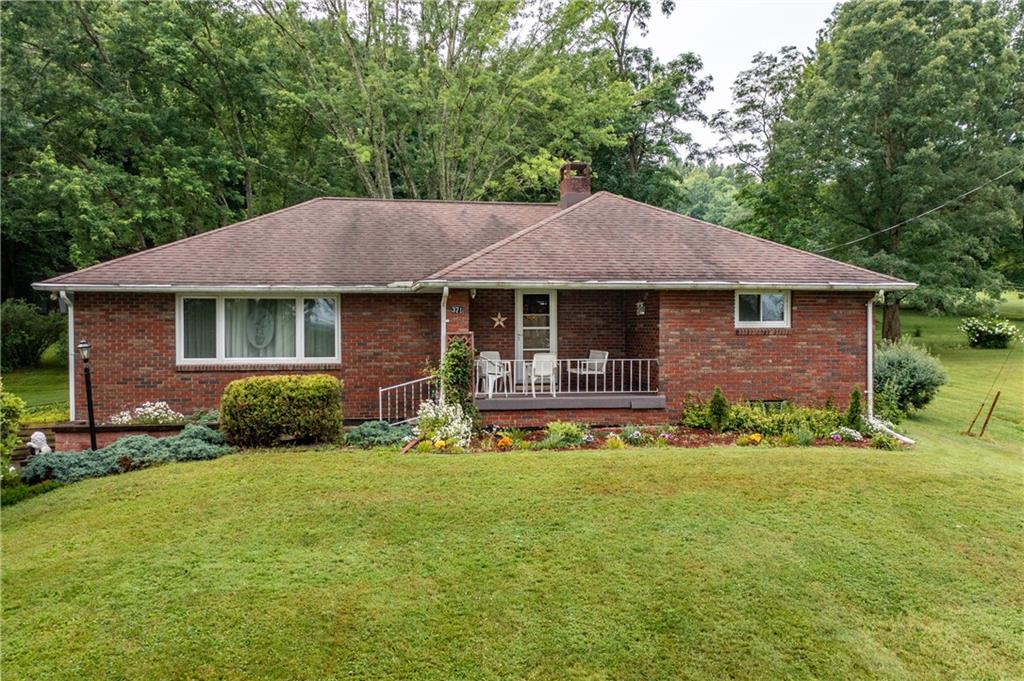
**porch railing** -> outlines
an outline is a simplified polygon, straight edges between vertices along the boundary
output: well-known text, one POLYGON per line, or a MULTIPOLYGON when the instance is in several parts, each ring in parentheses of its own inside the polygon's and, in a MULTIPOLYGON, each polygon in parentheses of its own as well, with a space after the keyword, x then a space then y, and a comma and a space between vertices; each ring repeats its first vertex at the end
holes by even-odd
POLYGON ((433 377, 429 376, 390 386, 379 388, 379 419, 396 425, 410 422, 415 420, 420 404, 424 401, 434 397, 436 390, 436 384, 433 377))
POLYGON ((550 396, 553 390, 555 395, 615 394, 630 393, 657 393, 659 361, 655 358, 634 358, 598 360, 592 359, 557 359, 551 372, 544 371, 545 367, 541 365, 536 371, 532 360, 480 360, 476 361, 474 385, 477 397, 550 396))

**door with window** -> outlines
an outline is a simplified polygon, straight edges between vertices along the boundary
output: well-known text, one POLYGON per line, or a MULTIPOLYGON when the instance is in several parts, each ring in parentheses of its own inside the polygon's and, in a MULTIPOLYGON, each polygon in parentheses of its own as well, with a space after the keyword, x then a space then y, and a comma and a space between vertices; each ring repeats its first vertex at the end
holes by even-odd
POLYGON ((557 356, 557 297, 555 291, 516 291, 516 376, 518 381, 522 383, 524 362, 530 362, 536 353, 550 353, 557 356))

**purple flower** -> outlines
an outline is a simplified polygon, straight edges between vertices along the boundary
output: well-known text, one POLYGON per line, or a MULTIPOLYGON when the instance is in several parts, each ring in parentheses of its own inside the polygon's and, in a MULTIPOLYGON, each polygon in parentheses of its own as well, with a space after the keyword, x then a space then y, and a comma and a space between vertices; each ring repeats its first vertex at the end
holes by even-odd
POLYGON ((835 433, 831 435, 831 437, 832 441, 837 444, 841 442, 842 441, 842 437, 839 433, 835 433))

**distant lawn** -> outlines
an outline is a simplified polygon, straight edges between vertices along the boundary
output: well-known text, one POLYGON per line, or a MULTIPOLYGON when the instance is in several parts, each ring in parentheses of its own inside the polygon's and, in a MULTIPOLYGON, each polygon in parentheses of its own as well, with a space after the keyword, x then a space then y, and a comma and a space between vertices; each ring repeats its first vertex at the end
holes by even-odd
POLYGON ((51 421, 66 420, 68 416, 68 368, 62 360, 58 346, 54 344, 44 353, 39 367, 6 372, 3 376, 4 388, 24 399, 31 415, 37 415, 41 418, 31 418, 32 421, 51 421))
POLYGON ((904 425, 920 444, 911 451, 723 448, 407 456, 338 450, 249 452, 210 462, 179 464, 71 485, 3 510, 3 674, 6 679, 175 678, 695 678, 1024 678, 1024 536, 1020 531, 1024 352, 965 349, 954 320, 907 315, 903 325, 942 358, 952 377, 934 405, 904 425), (983 441, 960 435, 1007 357, 1001 404, 983 441))

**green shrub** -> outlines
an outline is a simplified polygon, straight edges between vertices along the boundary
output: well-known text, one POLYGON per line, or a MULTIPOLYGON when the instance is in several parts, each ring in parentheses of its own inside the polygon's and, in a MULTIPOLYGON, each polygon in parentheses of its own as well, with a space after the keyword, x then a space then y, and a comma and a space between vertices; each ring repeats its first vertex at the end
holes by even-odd
POLYGON ((788 404, 778 408, 767 408, 764 404, 750 403, 732 405, 729 424, 727 429, 776 436, 803 430, 808 432, 815 438, 826 437, 841 424, 841 415, 833 409, 798 407, 788 404))
POLYGON ((628 425, 622 428, 621 436, 624 442, 632 446, 647 446, 653 444, 654 438, 643 430, 640 426, 628 425))
POLYGON ((931 355, 924 349, 910 343, 896 343, 884 342, 877 348, 875 356, 874 379, 877 393, 886 393, 904 414, 909 414, 915 409, 920 409, 930 402, 947 379, 947 374, 937 359, 931 355))
POLYGON ((958 328, 967 336, 969 346, 977 348, 998 349, 1007 348, 1013 339, 1019 339, 1024 336, 1014 323, 1006 319, 993 316, 985 318, 970 317, 963 320, 958 328))
POLYGON ((721 432, 728 427, 730 411, 730 406, 728 402, 725 398, 720 388, 716 387, 711 399, 708 404, 708 416, 711 429, 717 433, 721 432))
POLYGON ((5 371, 37 365, 43 352, 66 332, 66 319, 58 313, 44 314, 35 306, 23 300, 6 300, 0 306, 0 367, 5 371))
POLYGON ((44 481, 36 484, 28 485, 21 481, 18 475, 4 475, 0 488, 0 506, 7 507, 28 499, 53 490, 62 486, 61 483, 51 480, 44 481))
POLYGON ((345 444, 352 446, 365 448, 384 447, 393 447, 401 445, 408 441, 412 436, 412 427, 407 425, 393 426, 384 421, 370 421, 361 424, 350 430, 345 437, 345 444))
POLYGON ((562 448, 578 446, 582 444, 589 430, 588 425, 571 422, 555 421, 547 424, 546 429, 548 434, 546 438, 558 444, 556 448, 562 448))
POLYGON ((19 426, 25 407, 25 402, 19 397, 3 389, 2 377, 0 380, 0 461, 5 471, 7 467, 7 461, 19 443, 18 434, 19 426))
POLYGON ((609 449, 623 449, 626 445, 623 439, 617 433, 610 433, 605 440, 605 447, 609 449))
POLYGON ((804 428, 799 428, 792 433, 798 446, 806 447, 814 445, 815 437, 811 431, 804 428))
POLYGON ((871 439, 871 446, 877 449, 890 451, 899 449, 899 442, 894 438, 885 434, 875 434, 871 439))
POLYGON ((310 375, 261 376, 236 380, 227 385, 223 395, 220 409, 222 430, 229 441, 236 445, 250 447, 271 446, 286 438, 304 442, 333 442, 341 435, 342 421, 341 382, 327 374, 310 375))
POLYGON ((800 442, 796 433, 784 433, 779 438, 778 444, 783 447, 792 447, 799 446, 800 442))
POLYGON ((231 451, 220 432, 195 424, 188 424, 179 435, 161 438, 156 438, 146 435, 124 437, 104 448, 94 451, 72 452, 53 452, 34 456, 21 472, 21 480, 30 484, 50 480, 66 483, 93 477, 101 477, 175 461, 207 460, 217 458, 231 451))
POLYGON ((844 425, 855 430, 861 428, 862 419, 861 398, 861 393, 859 388, 854 388, 851 394, 850 401, 844 417, 844 425))
POLYGON ((680 425, 687 428, 704 429, 711 429, 711 422, 708 404, 688 395, 684 403, 680 420, 680 425))
POLYGON ((479 410, 475 406, 471 389, 472 384, 473 359, 467 344, 461 338, 453 338, 449 344, 442 360, 438 375, 445 401, 453 401, 458 403, 462 408, 463 413, 471 419, 475 430, 480 420, 479 410))

